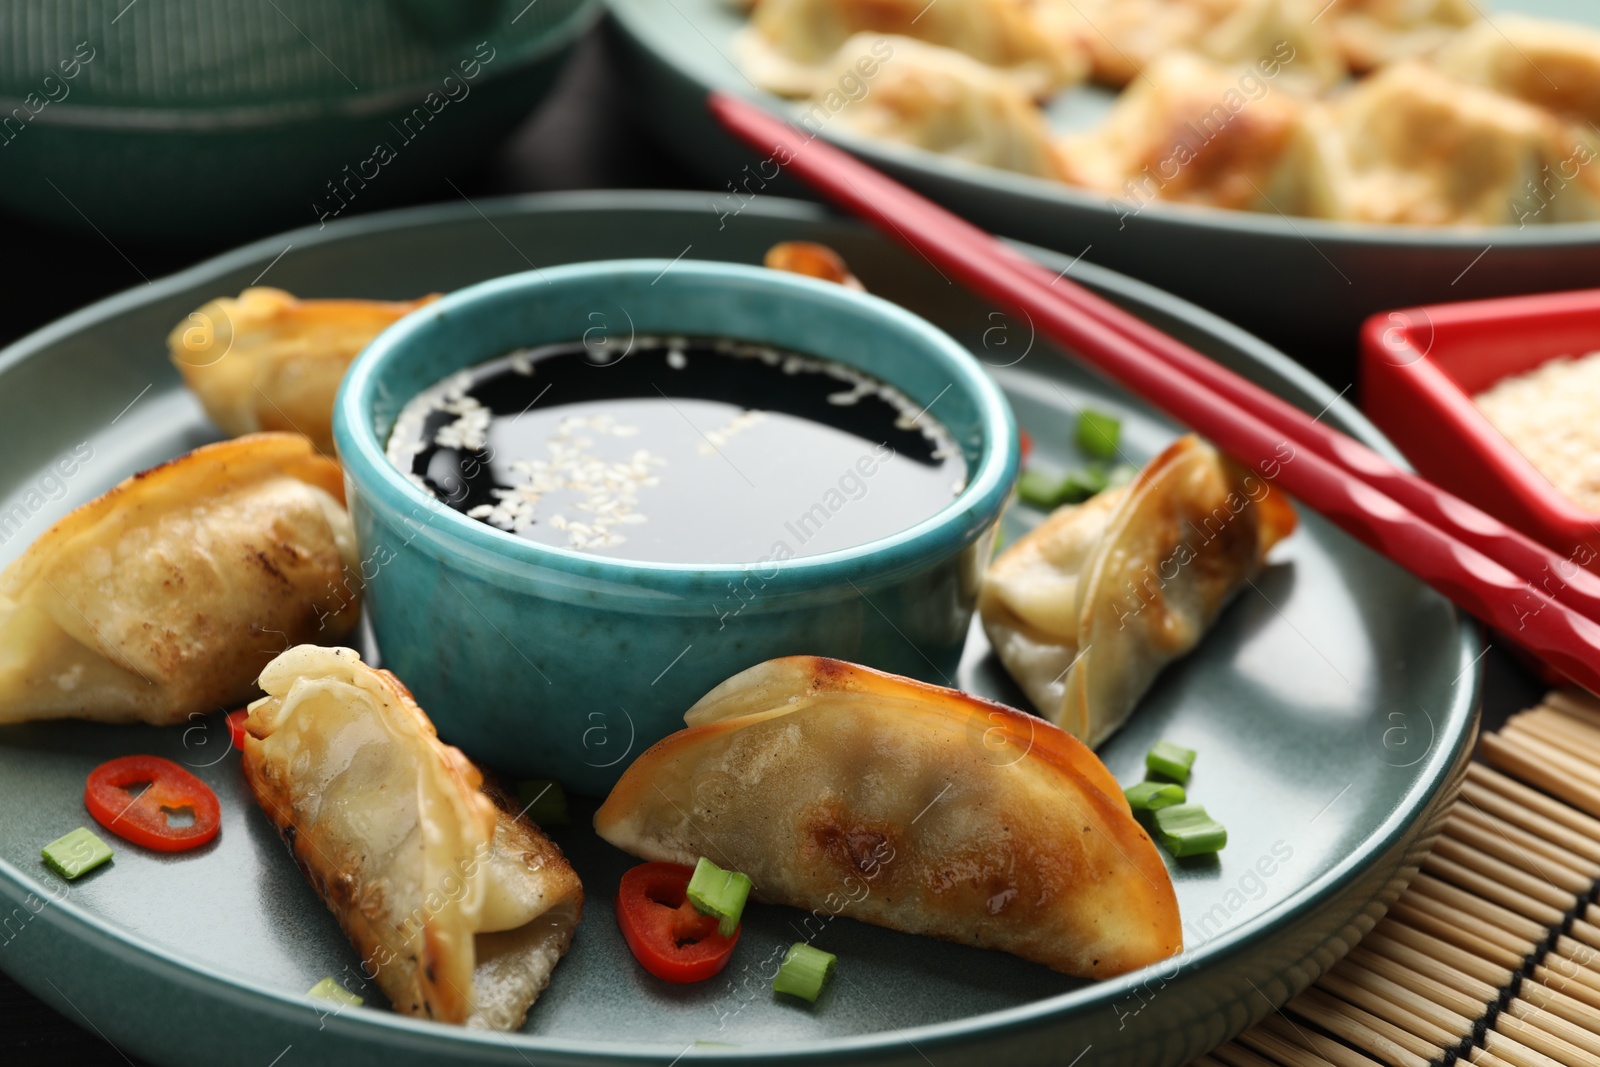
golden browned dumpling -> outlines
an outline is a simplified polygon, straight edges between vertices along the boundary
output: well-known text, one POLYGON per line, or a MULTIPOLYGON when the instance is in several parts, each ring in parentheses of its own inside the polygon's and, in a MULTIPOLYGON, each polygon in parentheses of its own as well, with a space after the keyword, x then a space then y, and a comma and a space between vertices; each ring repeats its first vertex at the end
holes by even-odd
POLYGON ((1283 494, 1192 435, 1180 439, 1147 465, 1129 485, 1103 492, 1081 505, 1062 507, 1000 555, 987 573, 979 607, 984 628, 1000 660, 1044 717, 1091 746, 1098 746, 1123 723, 1164 666, 1194 649, 1230 598, 1262 568, 1267 552, 1295 529, 1296 515, 1283 494))
MULTIPOLYGON (((1335 37, 1348 65, 1357 73, 1366 73, 1387 64, 1428 55, 1441 47, 1462 28, 1478 21, 1481 15, 1474 0, 1338 0, 1329 6, 1325 17, 1318 20, 1327 23, 1335 37)), ((1477 0, 1484 7, 1490 6, 1483 0, 1477 0)))
POLYGON ((1012 953, 1071 975, 1095 978, 1117 975, 1174 955, 1183 947, 1176 900, 1168 872, 1111 774, 1085 746, 1049 724, 989 701, 832 659, 793 657, 763 662, 716 687, 684 716, 689 727, 659 742, 632 763, 594 818, 603 838, 640 858, 691 864, 702 854, 750 876, 756 899, 844 915, 894 929, 1012 953))
POLYGON ((1060 139, 1057 147, 1064 180, 1113 196, 1124 211, 1135 212, 1152 199, 1228 208, 1294 211, 1299 195, 1281 195, 1280 165, 1307 102, 1292 94, 1270 89, 1265 82, 1237 69, 1222 67, 1188 53, 1173 53, 1158 62, 1122 94, 1105 120, 1092 130, 1060 139))
POLYGON ((582 910, 582 885, 560 850, 535 827, 506 809, 504 798, 482 792, 482 775, 459 751, 440 742, 430 721, 395 675, 366 666, 352 649, 304 645, 287 650, 268 664, 259 681, 267 696, 251 704, 243 747, 243 771, 258 802, 289 843, 296 860, 360 953, 362 974, 375 979, 398 1011, 411 1016, 499 1030, 517 1030, 570 943, 582 910))
POLYGON ((1250 65, 1269 60, 1282 65, 1285 81, 1303 89, 1323 89, 1345 76, 1345 66, 1329 28, 1317 19, 1317 0, 1041 0, 1066 11, 1077 21, 1081 40, 1093 59, 1093 78, 1105 84, 1120 86, 1132 83, 1138 74, 1174 52, 1191 52, 1225 65, 1250 65))
POLYGON ((1421 225, 1489 225, 1563 222, 1600 218, 1600 172, 1580 164, 1594 158, 1588 137, 1548 112, 1500 94, 1464 85, 1418 62, 1391 66, 1354 87, 1311 118, 1291 154, 1294 169, 1305 176, 1309 190, 1306 213, 1335 219, 1421 225), (1559 188, 1546 182, 1548 174, 1563 174, 1559 188))
POLYGON ((1255 67, 1257 75, 1275 67, 1279 72, 1267 78, 1276 88, 1312 93, 1326 90, 1344 79, 1349 71, 1330 28, 1316 18, 1326 0, 1241 0, 1233 11, 1215 25, 1197 42, 1196 50, 1213 61, 1228 66, 1255 67))
MULTIPOLYGON (((1030 97, 1012 80, 961 53, 910 39, 862 34, 844 43, 833 61, 838 74, 854 69, 857 56, 890 50, 870 88, 856 99, 844 98, 832 115, 835 127, 875 139, 902 143, 983 165, 1046 178, 1060 177, 1048 129, 1030 97)), ((812 101, 813 109, 831 110, 826 94, 812 101)))
POLYGON ((1173 51, 1195 51, 1201 38, 1238 8, 1240 0, 1046 0, 1078 12, 1080 37, 1092 58, 1092 77, 1097 81, 1117 87, 1131 83, 1139 73, 1173 51))
POLYGON ((334 455, 331 424, 335 396, 349 363, 383 329, 435 296, 405 303, 356 300, 300 300, 285 291, 252 287, 235 298, 220 297, 190 314, 168 337, 170 357, 211 418, 225 432, 233 436, 265 430, 296 432, 310 438, 322 454, 334 455))
POLYGON ((172 724, 197 714, 237 706, 256 695, 255 678, 269 658, 290 644, 343 639, 357 624, 360 600, 359 563, 338 465, 314 452, 306 438, 290 434, 258 434, 210 445, 129 479, 58 521, 0 575, 0 723, 56 718, 172 724))
POLYGON ((1459 33, 1434 58, 1433 65, 1452 78, 1505 94, 1581 124, 1600 124, 1600 30, 1574 24, 1503 14, 1459 33))
POLYGON ((961 51, 977 61, 1011 74, 1029 91, 1040 94, 1080 81, 1088 67, 1073 18, 1056 5, 1028 0, 894 0, 757 0, 749 25, 734 45, 743 70, 759 86, 785 96, 806 96, 825 91, 836 77, 823 68, 848 39, 859 33, 908 37, 961 51))

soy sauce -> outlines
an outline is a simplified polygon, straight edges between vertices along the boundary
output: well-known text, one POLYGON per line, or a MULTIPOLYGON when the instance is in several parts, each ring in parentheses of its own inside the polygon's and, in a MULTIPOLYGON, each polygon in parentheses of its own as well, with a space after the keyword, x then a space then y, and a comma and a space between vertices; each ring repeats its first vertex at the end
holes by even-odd
POLYGON ((400 415, 388 445, 389 458, 423 488, 461 513, 535 542, 616 558, 670 563, 733 563, 780 560, 852 547, 904 530, 947 506, 966 484, 966 461, 945 427, 896 389, 840 363, 721 338, 638 337, 628 346, 575 342, 513 352, 452 376, 416 396, 400 415))

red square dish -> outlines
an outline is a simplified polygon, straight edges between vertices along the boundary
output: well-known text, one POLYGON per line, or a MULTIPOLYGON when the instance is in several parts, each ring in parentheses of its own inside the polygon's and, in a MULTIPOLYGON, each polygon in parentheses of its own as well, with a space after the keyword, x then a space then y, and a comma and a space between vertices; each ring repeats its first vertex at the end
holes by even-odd
POLYGON ((1362 408, 1425 477, 1584 566, 1600 568, 1600 552, 1590 544, 1600 530, 1600 512, 1586 510, 1567 498, 1479 412, 1472 398, 1504 378, 1526 372, 1555 357, 1581 357, 1600 350, 1600 289, 1436 305, 1376 315, 1363 326, 1360 376, 1362 408))

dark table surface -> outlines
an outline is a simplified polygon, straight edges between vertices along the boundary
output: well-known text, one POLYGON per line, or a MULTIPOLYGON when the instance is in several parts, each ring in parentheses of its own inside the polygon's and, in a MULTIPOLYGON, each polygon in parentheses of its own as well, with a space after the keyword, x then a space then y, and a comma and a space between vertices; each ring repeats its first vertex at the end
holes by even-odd
MULTIPOLYGON (((707 188, 706 183, 662 152, 631 114, 614 79, 609 78, 603 44, 596 34, 583 43, 552 93, 479 171, 454 178, 461 191, 472 197, 581 188, 707 188)), ((190 265, 223 249, 199 247, 141 246, 120 242, 116 248, 98 237, 68 234, 6 219, 7 253, 0 293, 0 346, 69 312, 108 295, 190 265)), ((98 1067, 138 1063, 108 1043, 81 1019, 65 1018, 0 973, 0 1064, 4 1067, 98 1067)), ((1496 647, 1485 655, 1484 728, 1496 727, 1508 714, 1534 703, 1544 687, 1496 647)), ((1354 364, 1354 341, 1347 365, 1321 368, 1336 389, 1349 387, 1354 364)), ((455 190, 442 185, 435 199, 459 199, 455 190)))

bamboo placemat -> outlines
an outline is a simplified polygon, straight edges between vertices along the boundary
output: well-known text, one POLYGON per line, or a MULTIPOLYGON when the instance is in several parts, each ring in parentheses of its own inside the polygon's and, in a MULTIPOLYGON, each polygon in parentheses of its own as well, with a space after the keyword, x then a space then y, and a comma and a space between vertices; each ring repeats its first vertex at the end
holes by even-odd
POLYGON ((1406 891, 1365 939, 1317 982, 1258 1026, 1192 1063, 1190 1067, 1426 1067, 1463 1061, 1484 1067, 1600 1067, 1600 844, 1600 700, 1579 691, 1550 692, 1539 707, 1513 715, 1499 733, 1485 734, 1435 846, 1406 891))

